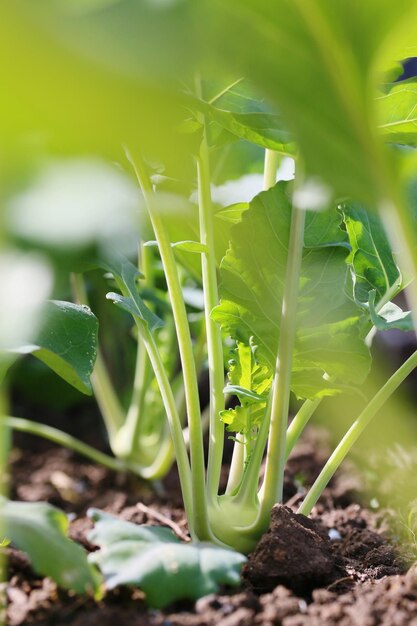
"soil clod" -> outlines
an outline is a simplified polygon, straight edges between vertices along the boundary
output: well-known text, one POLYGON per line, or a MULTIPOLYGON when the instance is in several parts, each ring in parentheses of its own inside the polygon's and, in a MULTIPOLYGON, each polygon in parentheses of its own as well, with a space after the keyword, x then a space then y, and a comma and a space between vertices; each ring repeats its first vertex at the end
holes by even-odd
POLYGON ((277 585, 283 585, 301 595, 308 595, 314 588, 328 585, 345 574, 334 553, 329 539, 316 522, 293 512, 287 507, 278 504, 272 510, 269 530, 265 533, 254 552, 250 556, 244 571, 244 577, 257 592, 264 592, 273 590, 277 585))

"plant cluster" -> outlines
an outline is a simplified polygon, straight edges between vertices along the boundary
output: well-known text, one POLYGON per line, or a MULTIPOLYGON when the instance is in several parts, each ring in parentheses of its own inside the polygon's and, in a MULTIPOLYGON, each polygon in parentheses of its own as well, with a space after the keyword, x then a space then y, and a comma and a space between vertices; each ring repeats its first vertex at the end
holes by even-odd
MULTIPOLYGON (((34 567, 67 588, 101 594, 101 570, 109 589, 120 584, 138 584, 154 606, 211 592, 220 584, 236 584, 241 564, 268 526, 271 506, 282 501, 285 462, 311 417, 327 399, 360 392, 372 366, 371 347, 375 331, 414 330, 417 307, 416 148, 417 80, 401 80, 401 62, 413 53, 417 9, 413 0, 371 0, 364 4, 323 0, 207 2, 139 3, 120 0, 88 3, 82 9, 43 0, 36 12, 23 0, 0 10, 19 35, 32 27, 38 42, 32 75, 47 87, 56 76, 58 60, 68 69, 60 94, 29 94, 50 137, 49 150, 55 155, 59 143, 71 157, 89 150, 116 159, 125 174, 102 164, 84 180, 75 162, 68 161, 57 170, 49 166, 29 184, 16 190, 9 174, 5 218, 9 241, 48 256, 71 281, 74 302, 45 299, 51 278, 38 256, 26 268, 19 253, 10 261, 24 279, 36 270, 44 287, 25 300, 19 330, 0 333, 1 371, 5 377, 16 354, 33 354, 79 391, 96 396, 106 427, 112 456, 106 455, 54 428, 7 414, 5 392, 1 421, 4 469, 10 428, 47 437, 115 470, 127 470, 145 479, 160 480, 176 462, 192 544, 181 544, 165 529, 139 528, 92 510, 96 525, 90 539, 101 548, 89 557, 66 537, 66 516, 46 505, 1 501, 2 535, 30 554, 34 567), (95 308, 94 277, 105 274, 110 286, 106 297, 132 319, 137 356, 130 400, 126 403, 109 375, 109 358, 97 340, 102 303, 95 308), (123 239, 103 227, 102 206, 114 205, 117 226, 129 212, 125 203, 135 178, 140 191, 135 217, 137 258, 123 239), (234 442, 226 490, 219 489, 226 430, 234 442), (102 61, 83 90, 84 110, 71 90, 80 76, 87 76, 98 57, 102 61), (393 300, 405 288, 410 310, 403 311, 393 300), (203 407, 198 383, 208 379, 209 400, 203 407), (166 576, 166 596, 155 596, 155 581, 166 576), (157 55, 153 39, 155 32, 168 38, 157 55), (86 208, 90 218, 72 214, 74 203, 86 208), (239 178, 236 199, 224 182, 239 178), (47 50, 56 50, 57 58, 41 68, 47 50), (294 161, 296 175, 282 177, 283 168, 294 161), (291 396, 300 407, 289 424, 291 396), (106 49, 107 34, 116 32, 115 43, 106 49), (129 104, 138 103, 138 114, 127 115, 129 104), (55 204, 68 197, 60 214, 55 204), (43 10, 51 13, 41 29, 43 10), (140 54, 153 61, 136 64, 140 54), (95 196, 94 184, 107 191, 95 196), (172 583, 172 563, 179 574, 172 583), (253 183, 246 194, 244 180, 253 183), (108 113, 115 124, 104 123, 108 113)), ((308 515, 355 441, 417 363, 415 352, 363 407, 302 502, 298 512, 308 515)), ((16 130, 28 133, 15 79, 8 75, 9 92, 0 132, 20 172, 23 166, 16 147, 16 130)), ((114 320, 99 327, 102 345, 113 331, 114 320)), ((8 316, 21 310, 11 297, 5 308, 8 316)), ((18 50, 16 68, 23 67, 24 51, 18 50)), ((14 50, 13 28, 5 41, 14 50)))

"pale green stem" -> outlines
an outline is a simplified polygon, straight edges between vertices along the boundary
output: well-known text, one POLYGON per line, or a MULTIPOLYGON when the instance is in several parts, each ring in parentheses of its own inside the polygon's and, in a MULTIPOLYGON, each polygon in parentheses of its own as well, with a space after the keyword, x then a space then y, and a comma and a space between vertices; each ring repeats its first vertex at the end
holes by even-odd
MULTIPOLYGON (((117 433, 123 425, 125 421, 125 415, 114 389, 105 363, 100 350, 98 350, 94 370, 91 379, 93 390, 109 436, 110 447, 113 449, 117 433)), ((83 278, 81 274, 71 274, 71 283, 75 301, 79 303, 88 305, 88 299, 83 278)))
MULTIPOLYGON (((266 408, 264 417, 248 464, 245 470, 237 498, 240 502, 253 501, 257 499, 256 495, 259 479, 259 473, 268 437, 271 413, 271 398, 266 408)), ((279 154, 272 150, 265 150, 264 173, 264 190, 268 190, 276 184, 277 171, 279 160, 279 154)), ((241 452, 237 448, 237 458, 241 452)), ((238 443, 234 446, 241 446, 238 443)))
MULTIPOLYGON (((126 451, 128 455, 133 455, 140 445, 140 431, 142 424, 142 418, 145 408, 144 404, 146 395, 147 386, 149 383, 151 370, 148 356, 140 333, 137 340, 137 352, 135 372, 131 401, 127 414, 125 424, 123 427, 125 443, 128 447, 126 451)), ((152 257, 152 249, 142 245, 140 252, 140 265, 139 270, 144 274, 143 285, 150 288, 153 286, 152 257)))
POLYGON ((199 538, 199 534, 194 522, 194 499, 191 469, 184 438, 181 421, 178 413, 175 398, 163 363, 152 333, 138 321, 138 328, 142 335, 145 346, 150 359, 161 394, 167 415, 168 422, 170 427, 172 440, 174 447, 186 515, 189 523, 190 532, 194 538, 199 538))
MULTIPOLYGON (((220 326, 211 318, 211 311, 219 304, 213 218, 214 212, 211 199, 209 153, 205 128, 197 163, 200 234, 201 243, 206 246, 207 252, 202 253, 202 277, 205 311, 210 394, 210 422, 207 479, 207 491, 209 498, 213 499, 217 496, 220 479, 224 442, 224 425, 219 416, 221 411, 225 409, 224 390, 224 369, 223 346, 220 326)), ((202 121, 205 126, 205 121, 203 117, 202 121)))
POLYGON ((124 414, 111 382, 106 365, 100 351, 98 351, 95 365, 93 373, 91 377, 91 381, 95 397, 104 421, 109 438, 110 446, 113 450, 114 443, 118 432, 124 423, 124 414))
POLYGON ((417 366, 417 350, 389 379, 373 398, 351 426, 330 457, 297 512, 308 516, 330 480, 354 444, 367 426, 393 393, 405 379, 417 366))
POLYGON ((150 180, 144 163, 139 154, 130 155, 142 191, 158 244, 168 289, 176 330, 181 363, 183 371, 190 439, 191 468, 194 528, 196 536, 201 540, 210 540, 212 536, 209 525, 205 492, 205 466, 200 406, 199 399, 197 374, 193 354, 193 348, 185 304, 183 297, 174 255, 163 220, 160 216, 150 180))
POLYGON ((233 450, 232 459, 229 472, 227 486, 225 491, 226 495, 233 495, 240 485, 241 483, 244 472, 245 450, 244 439, 244 435, 237 433, 233 450))
POLYGON ((172 466, 175 455, 171 435, 169 434, 163 438, 157 455, 151 465, 149 465, 141 469, 141 475, 145 480, 156 481, 163 479, 169 471, 172 466))
POLYGON ((286 441, 286 449, 285 458, 287 459, 302 433, 305 427, 319 405, 321 404, 322 398, 318 398, 314 400, 306 400, 297 413, 287 430, 286 441))
POLYGON ((18 431, 27 433, 44 438, 69 449, 113 471, 131 471, 134 473, 141 475, 134 466, 123 461, 109 456, 101 452, 70 435, 56 428, 18 417, 7 416, 3 420, 8 427, 18 431))
POLYGON ((243 478, 236 500, 242 503, 252 504, 257 501, 259 494, 257 492, 259 480, 259 474, 268 438, 271 418, 272 396, 272 391, 271 391, 263 420, 262 421, 251 457, 245 471, 243 478))
POLYGON ((265 151, 264 172, 264 190, 268 190, 276 184, 276 180, 279 161, 279 154, 275 151, 268 149, 265 151))
POLYGON ((304 236, 305 212, 293 207, 291 223, 290 237, 282 309, 280 335, 272 393, 271 420, 260 514, 260 519, 266 518, 274 504, 282 500, 286 444, 286 436, 290 396, 290 387, 292 367, 292 356, 296 330, 296 316, 304 236))

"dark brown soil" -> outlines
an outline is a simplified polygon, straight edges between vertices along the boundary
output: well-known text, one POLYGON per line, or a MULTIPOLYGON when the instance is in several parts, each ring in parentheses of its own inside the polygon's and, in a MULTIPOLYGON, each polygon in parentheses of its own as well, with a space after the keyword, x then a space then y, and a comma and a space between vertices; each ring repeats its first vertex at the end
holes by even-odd
MULTIPOLYGON (((202 598, 195 603, 181 603, 164 611, 146 610, 141 592, 122 589, 111 593, 99 605, 85 597, 75 597, 57 589, 53 583, 34 574, 26 557, 13 549, 9 549, 10 579, 7 587, 9 626, 37 625, 98 626, 305 626, 417 626, 417 572, 412 568, 406 573, 406 558, 398 556, 392 542, 387 539, 385 518, 360 507, 352 498, 358 486, 357 479, 338 477, 324 495, 311 519, 296 515, 295 510, 306 485, 310 485, 323 461, 313 436, 299 445, 289 461, 285 485, 287 505, 273 508, 270 528, 250 557, 244 569, 241 588, 202 598)), ((72 453, 52 447, 36 445, 36 451, 28 451, 29 440, 20 441, 13 458, 13 498, 27 501, 45 500, 63 508, 71 517, 71 537, 89 547, 86 535, 92 525, 84 513, 92 506, 106 510, 135 523, 169 524, 184 540, 187 530, 174 473, 155 492, 147 485, 128 476, 118 476, 76 457, 72 453)))

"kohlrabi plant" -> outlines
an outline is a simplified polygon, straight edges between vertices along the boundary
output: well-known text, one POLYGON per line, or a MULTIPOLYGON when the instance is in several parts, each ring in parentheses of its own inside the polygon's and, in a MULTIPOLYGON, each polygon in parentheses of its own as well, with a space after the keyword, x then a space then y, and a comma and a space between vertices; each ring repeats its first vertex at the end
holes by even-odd
MULTIPOLYGON (((162 478, 175 458, 192 544, 183 546, 164 532, 144 532, 93 510, 97 525, 90 538, 101 548, 91 559, 101 569, 109 585, 142 584, 152 604, 154 578, 191 558, 200 575, 161 602, 211 591, 222 583, 233 583, 243 559, 228 549, 249 553, 268 526, 272 505, 282 502, 285 461, 311 418, 329 396, 344 397, 359 392, 371 368, 371 345, 374 332, 392 329, 414 330, 417 312, 416 133, 417 80, 400 81, 401 61, 414 54, 417 41, 417 9, 414 0, 369 0, 365 3, 327 0, 246 0, 158 3, 114 2, 75 9, 64 2, 43 1, 38 15, 26 0, 2 8, 23 43, 32 24, 42 43, 34 56, 30 83, 55 84, 51 99, 39 98, 39 89, 31 89, 22 109, 21 80, 27 57, 10 34, 0 45, 16 51, 20 82, 9 76, 6 84, 11 94, 0 122, 0 136, 9 147, 11 127, 38 128, 26 109, 39 110, 52 147, 71 153, 92 149, 116 160, 137 181, 140 194, 137 223, 146 211, 150 224, 138 227, 138 258, 130 260, 115 246, 98 247, 93 263, 113 281, 107 298, 133 318, 137 357, 130 407, 123 410, 97 343, 97 319, 88 307, 88 282, 76 271, 72 280, 76 304, 53 302, 46 305, 46 321, 19 351, 32 352, 81 391, 94 390, 106 424, 115 460, 53 429, 12 417, 3 417, 1 424, 49 437, 115 469, 128 469, 148 479, 162 478), (78 76, 87 77, 99 58, 100 67, 85 84, 82 123, 77 131, 78 76), (233 453, 224 490, 220 484, 225 436, 233 438, 233 453), (208 370, 209 407, 202 406, 199 384, 201 371, 208 370), (68 74, 45 62, 45 50, 53 49, 68 74), (410 310, 405 312, 392 300, 405 288, 410 310), (289 158, 295 163, 295 177, 280 175, 289 158), (296 398, 300 407, 290 422, 290 397, 296 398), (225 184, 231 177, 239 179, 236 195, 225 184), (134 116, 126 114, 132 102, 137 103, 134 116)), ((367 403, 329 459, 298 510, 307 516, 356 440, 417 363, 415 352, 367 403)), ((1 504, 7 520, 12 503, 1 504)))

